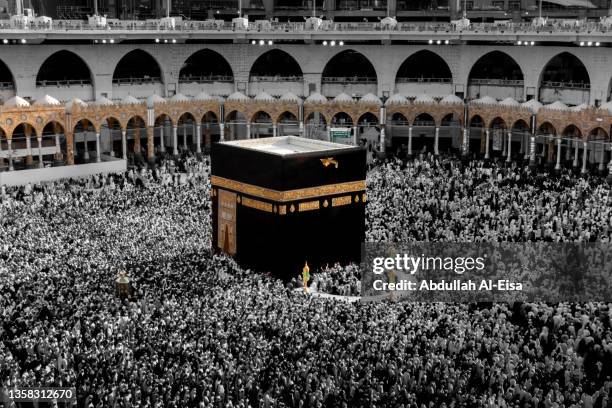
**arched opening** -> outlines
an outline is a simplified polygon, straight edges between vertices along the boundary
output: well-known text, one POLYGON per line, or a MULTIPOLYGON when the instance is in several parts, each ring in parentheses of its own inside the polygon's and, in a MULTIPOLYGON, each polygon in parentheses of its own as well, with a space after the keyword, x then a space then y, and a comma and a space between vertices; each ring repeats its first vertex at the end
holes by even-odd
POLYGON ((591 130, 588 135, 588 162, 592 164, 599 164, 598 168, 600 172, 604 171, 606 167, 605 165, 610 159, 610 152, 605 150, 609 143, 609 135, 602 127, 598 127, 591 130))
POLYGON ((36 85, 40 87, 59 85, 91 85, 92 81, 92 76, 88 66, 82 58, 70 51, 63 50, 55 53, 48 57, 43 63, 38 72, 36 79, 36 85))
POLYGON ((398 71, 396 77, 396 92, 403 94, 415 94, 446 95, 452 93, 452 73, 446 61, 437 54, 428 50, 421 50, 411 55, 403 62, 398 71))
POLYGON ((85 61, 75 53, 65 50, 61 50, 49 56, 43 63, 38 71, 36 79, 36 88, 43 88, 40 96, 47 94, 53 95, 57 98, 67 100, 73 98, 77 98, 85 100, 93 100, 93 77, 89 68, 85 61))
POLYGON ((462 140, 461 123, 457 115, 453 113, 449 113, 443 117, 440 124, 439 137, 439 151, 447 151, 451 149, 460 149, 462 140))
POLYGON ((541 124, 538 128, 536 132, 536 155, 539 156, 539 159, 542 164, 552 163, 554 156, 554 152, 555 148, 554 144, 557 136, 557 131, 553 125, 549 121, 541 124))
POLYGON ((590 102, 590 78, 587 70, 583 63, 574 55, 568 52, 564 52, 552 58, 545 66, 540 77, 539 100, 544 103, 551 103, 555 101, 560 100, 568 104, 576 105, 590 102))
POLYGON ((331 120, 331 126, 348 127, 352 127, 353 123, 351 116, 344 112, 338 112, 333 116, 331 120))
POLYGON ((119 120, 113 117, 108 117, 101 126, 100 131, 100 137, 101 151, 112 157, 123 155, 122 137, 121 126, 119 120))
POLYGON ((87 119, 80 119, 76 124, 73 131, 74 145, 75 164, 87 163, 95 159, 96 145, 95 128, 92 122, 87 119))
POLYGON ((234 79, 233 72, 229 63, 222 55, 209 49, 203 49, 192 54, 185 62, 180 70, 179 77, 179 81, 185 83, 194 83, 233 82, 234 79))
POLYGON ((233 92, 233 86, 234 78, 233 71, 229 63, 221 54, 209 49, 204 49, 196 52, 189 57, 184 63, 179 73, 179 82, 180 92, 186 95, 194 96, 203 90, 216 94, 229 94, 233 92))
POLYGON ((249 86, 250 94, 255 95, 263 91, 275 96, 279 96, 289 92, 299 95, 303 95, 304 91, 302 70, 299 64, 291 55, 284 51, 277 49, 273 49, 259 56, 251 68, 249 77, 250 87, 249 86))
POLYGON ((238 111, 233 111, 226 115, 226 119, 225 140, 237 140, 244 139, 248 138, 246 123, 247 123, 247 119, 243 113, 238 111))
POLYGON ((146 130, 145 121, 139 116, 135 116, 130 118, 127 124, 126 129, 126 134, 128 153, 129 158, 129 152, 133 152, 134 157, 147 157, 142 155, 146 155, 146 130), (144 143, 142 142, 144 137, 144 143))
POLYGON ((507 145, 507 125, 505 121, 499 117, 495 117, 491 122, 489 128, 489 139, 490 153, 491 157, 497 156, 506 157, 507 145))
POLYGON ((499 99, 503 99, 511 97, 517 100, 524 100, 524 75, 520 67, 514 59, 504 52, 498 51, 492 51, 481 57, 473 66, 468 77, 468 98, 479 98, 485 96, 489 96, 499 99))
POLYGON ((390 140, 391 149, 398 154, 398 156, 402 155, 407 149, 408 131, 410 123, 404 114, 397 112, 391 112, 387 117, 386 131, 388 136, 387 140, 390 140))
POLYGON ((0 60, 0 103, 7 99, 12 98, 15 94, 15 85, 13 75, 9 68, 4 62, 5 61, 0 60))
POLYGON ((484 122, 481 116, 475 115, 470 119, 469 124, 469 151, 477 153, 484 154, 486 148, 485 129, 484 122))
POLYGON ((324 140, 328 140, 329 138, 326 127, 327 127, 327 123, 325 117, 322 113, 318 112, 311 112, 306 118, 305 122, 305 126, 304 137, 312 139, 324 140))
POLYGON ((413 152, 425 153, 434 151, 434 140, 436 123, 434 118, 429 113, 421 113, 416 116, 413 122, 413 139, 412 144, 413 152))
POLYGON ((64 163, 65 154, 67 151, 65 135, 65 131, 62 125, 56 121, 51 121, 45 125, 42 132, 41 147, 44 165, 46 167, 52 165, 63 165, 64 163))
POLYGON ((5 131, 0 127, 0 171, 6 171, 11 170, 9 162, 13 160, 10 158, 11 154, 9 152, 9 145, 7 135, 5 131))
POLYGON ((150 54, 140 49, 136 49, 123 56, 115 68, 113 75, 113 96, 116 98, 123 98, 129 94, 137 98, 144 98, 153 94, 163 94, 163 90, 161 69, 158 63, 150 54))
POLYGON ((299 135, 300 130, 299 127, 299 123, 298 119, 294 113, 286 111, 279 116, 277 125, 278 129, 278 136, 291 135, 299 135))
POLYGON ((179 117, 178 121, 177 138, 178 138, 177 143, 181 144, 180 147, 176 147, 182 152, 187 152, 192 150, 196 143, 195 137, 196 133, 196 121, 194 116, 190 112, 185 112, 179 117))
POLYGON ((296 60, 291 55, 284 51, 278 49, 274 49, 266 52, 257 58, 250 71, 250 76, 249 80, 252 82, 261 81, 300 81, 304 78, 301 68, 296 60))
POLYGON ((330 138, 332 142, 344 143, 345 144, 350 144, 353 138, 353 121, 350 115, 344 112, 338 112, 331 118, 330 123, 330 138))
POLYGON ((322 74, 322 94, 329 97, 335 96, 343 92, 353 95, 364 95, 368 93, 377 93, 377 75, 373 65, 363 54, 353 50, 345 50, 332 57, 325 67, 322 74))
POLYGON ((367 144, 369 150, 372 150, 374 148, 378 149, 378 146, 380 138, 380 129, 378 117, 374 114, 370 112, 366 112, 359 117, 357 124, 358 124, 357 131, 358 132, 357 137, 358 142, 367 144))
POLYGON ((220 141, 220 130, 218 118, 216 114, 211 111, 207 111, 201 119, 202 128, 202 132, 204 140, 204 150, 209 151, 212 143, 220 141))
POLYGON ((251 138, 256 138, 271 137, 274 133, 272 119, 267 112, 260 111, 255 113, 251 119, 251 138))
MULTIPOLYGON (((564 157, 566 162, 573 162, 576 151, 581 147, 582 133, 578 127, 570 123, 562 132, 563 144, 563 148, 565 149, 565 153, 564 157)), ((576 166, 577 164, 577 158, 576 160, 576 166)))
POLYGON ((20 123, 13 131, 11 139, 12 141, 12 151, 13 165, 16 170, 20 169, 33 168, 34 167, 34 157, 32 156, 36 154, 37 139, 36 141, 37 136, 36 131, 32 125, 28 123, 20 123))
POLYGON ((165 153, 169 148, 172 153, 173 136, 173 124, 171 118, 165 114, 161 114, 155 119, 154 126, 153 134, 154 142, 154 146, 156 146, 157 153, 165 153))
MULTIPOLYGON (((525 153, 528 151, 530 132, 529 124, 523 119, 518 119, 520 120, 515 121, 511 128, 512 138, 512 152, 514 153, 518 152, 518 154, 525 158, 525 153)), ((519 155, 519 160, 521 157, 519 155)))

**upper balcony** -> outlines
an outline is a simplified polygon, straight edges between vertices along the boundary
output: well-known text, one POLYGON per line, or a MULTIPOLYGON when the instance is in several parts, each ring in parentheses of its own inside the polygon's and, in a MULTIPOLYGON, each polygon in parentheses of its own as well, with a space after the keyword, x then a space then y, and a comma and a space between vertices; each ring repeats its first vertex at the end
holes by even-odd
POLYGON ((429 41, 434 45, 440 41, 446 44, 473 42, 502 42, 519 44, 533 41, 542 42, 592 43, 604 46, 612 42, 612 21, 604 22, 577 20, 558 20, 539 26, 528 23, 514 23, 507 21, 492 23, 472 23, 466 27, 459 27, 453 23, 435 22, 400 22, 394 27, 385 26, 378 22, 337 22, 325 20, 317 30, 301 22, 280 23, 263 20, 250 22, 246 28, 221 20, 181 21, 172 29, 166 28, 157 21, 123 20, 109 20, 109 25, 102 29, 89 26, 84 20, 54 20, 50 26, 42 27, 15 28, 6 20, 0 20, 0 41, 19 44, 40 43, 47 41, 93 41, 119 43, 123 41, 149 41, 165 43, 183 43, 189 41, 230 41, 241 43, 257 40, 292 41, 322 41, 330 38, 352 42, 375 41, 389 42, 398 41, 429 41))

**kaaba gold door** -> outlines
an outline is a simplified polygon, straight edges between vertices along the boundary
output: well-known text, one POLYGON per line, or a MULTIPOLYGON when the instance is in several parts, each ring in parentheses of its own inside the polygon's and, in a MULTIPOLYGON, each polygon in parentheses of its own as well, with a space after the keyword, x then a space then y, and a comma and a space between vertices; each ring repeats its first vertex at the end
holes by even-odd
POLYGON ((218 247, 228 254, 233 255, 236 253, 236 206, 237 194, 226 190, 219 189, 218 200, 218 247))

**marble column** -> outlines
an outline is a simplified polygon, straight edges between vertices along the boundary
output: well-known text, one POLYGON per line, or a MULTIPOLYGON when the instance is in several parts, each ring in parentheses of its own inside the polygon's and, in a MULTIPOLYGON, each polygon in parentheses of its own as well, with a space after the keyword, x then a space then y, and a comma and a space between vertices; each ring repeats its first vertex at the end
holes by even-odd
POLYGON ((38 147, 38 159, 39 163, 38 166, 39 168, 43 168, 44 167, 42 149, 42 137, 37 137, 38 147))
POLYGON ((583 143, 583 156, 581 173, 586 175, 587 171, 588 149, 588 142, 586 139, 583 143))
POLYGON ((576 140, 574 142, 574 154, 573 167, 576 168, 579 166, 579 142, 580 141, 576 140))
POLYGON ((562 144, 562 140, 561 138, 557 138, 557 154, 556 161, 555 170, 561 170, 561 166, 562 144))
POLYGON ((124 129, 121 130, 122 136, 122 158, 125 160, 127 160, 127 131, 124 129))
POLYGON ((81 133, 83 137, 84 147, 84 156, 83 156, 85 161, 89 161, 90 157, 88 149, 88 133, 89 132, 85 131, 81 133))
POLYGON ((101 158, 100 139, 100 133, 98 132, 95 133, 96 149, 96 161, 97 163, 101 162, 101 158))
POLYGON ((166 151, 165 146, 165 123, 162 123, 161 127, 160 125, 160 152, 162 152, 162 153, 166 151))
POLYGON ((412 143, 413 129, 412 125, 410 125, 408 131, 408 149, 407 154, 411 156, 413 154, 412 149, 412 143))
POLYGON ((9 171, 14 171, 13 160, 12 139, 7 139, 8 150, 9 164, 9 171))
POLYGON ((201 137, 202 139, 201 130, 201 123, 199 122, 197 123, 196 124, 195 130, 196 148, 196 153, 201 153, 201 137))
POLYGON ((485 143, 485 154, 484 158, 487 159, 491 158, 490 157, 490 133, 489 129, 486 129, 485 132, 485 138, 486 136, 485 143))
POLYGON ((178 127, 177 125, 173 125, 173 155, 178 155, 178 127))
POLYGON ((512 152, 511 154, 512 143, 511 145, 512 139, 512 131, 508 131, 507 134, 508 138, 507 147, 507 157, 506 162, 511 162, 512 152))
POLYGON ((530 150, 529 165, 531 166, 535 166, 536 164, 536 147, 535 136, 531 134, 530 139, 530 150))
POLYGON ((439 155, 439 136, 440 128, 438 127, 435 128, 434 143, 434 155, 439 155))

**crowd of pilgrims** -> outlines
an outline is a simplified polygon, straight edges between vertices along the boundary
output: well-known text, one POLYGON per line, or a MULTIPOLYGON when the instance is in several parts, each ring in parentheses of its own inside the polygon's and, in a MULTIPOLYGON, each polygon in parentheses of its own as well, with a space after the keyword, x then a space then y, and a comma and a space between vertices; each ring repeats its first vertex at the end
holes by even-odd
MULTIPOLYGON (((612 304, 590 302, 574 303, 505 303, 483 304, 384 302, 342 302, 335 299, 305 294, 270 276, 243 270, 227 257, 211 252, 209 160, 186 157, 175 161, 164 161, 157 169, 1 190, 0 206, 0 407, 12 407, 7 395, 9 387, 76 386, 78 407, 112 408, 381 407, 525 407, 540 408, 569 407, 612 408, 612 304), (127 270, 135 292, 133 301, 120 300, 115 294, 114 278, 120 270, 127 270)), ((612 233, 608 186, 599 176, 578 177, 567 171, 557 177, 542 177, 524 167, 474 161, 466 165, 451 157, 411 161, 389 160, 374 165, 368 173, 367 241, 608 241, 612 233)), ((354 294, 354 270, 331 266, 315 280, 320 289, 340 294, 354 294)))

